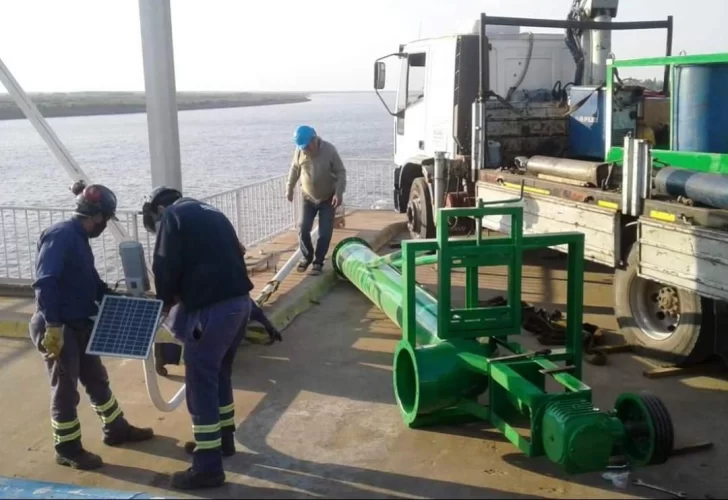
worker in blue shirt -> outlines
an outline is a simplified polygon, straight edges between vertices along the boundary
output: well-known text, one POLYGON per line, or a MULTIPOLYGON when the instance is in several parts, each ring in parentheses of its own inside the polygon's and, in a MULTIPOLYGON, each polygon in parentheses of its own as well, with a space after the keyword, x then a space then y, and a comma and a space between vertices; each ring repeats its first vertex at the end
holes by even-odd
POLYGON ((71 189, 77 197, 75 213, 71 219, 57 223, 42 232, 37 245, 36 278, 32 285, 36 295, 36 311, 31 318, 29 329, 31 339, 45 359, 51 387, 51 419, 55 448, 55 459, 58 464, 82 470, 96 469, 103 465, 101 457, 85 450, 81 442, 81 428, 77 413, 79 398, 77 387, 79 380, 83 385, 92 405, 103 425, 104 443, 110 446, 147 440, 153 437, 153 429, 135 427, 129 424, 111 390, 107 372, 99 357, 85 354, 93 327, 92 317, 98 313, 98 305, 104 295, 113 293, 101 279, 95 267, 93 255, 89 240, 100 236, 115 213, 116 198, 113 192, 104 186, 96 184, 87 186, 79 180, 71 189))
POLYGON ((234 358, 250 315, 249 292, 253 289, 234 228, 225 215, 212 206, 190 198, 183 198, 179 191, 166 187, 158 187, 150 194, 142 207, 144 227, 156 236, 152 267, 157 297, 164 302, 164 311, 168 313, 165 323, 175 337, 183 343, 187 407, 192 418, 195 443, 191 468, 172 475, 172 486, 179 489, 219 487, 226 481, 221 456, 234 454, 234 406, 231 376, 234 358))
MULTIPOLYGON (((164 365, 179 365, 182 358, 182 349, 179 344, 172 342, 160 342, 154 344, 155 369, 156 373, 161 376, 167 376, 168 372, 164 365)), ((251 310, 249 318, 249 322, 257 322, 261 324, 268 335, 269 338, 265 345, 271 345, 277 341, 282 341, 282 336, 278 329, 271 322, 257 302, 251 298, 251 310)), ((194 442, 186 443, 186 449, 189 451, 193 450, 195 446, 194 442)), ((244 245, 240 244, 241 253, 245 258, 246 250, 244 245)), ((243 326, 245 329, 248 325, 243 326)))

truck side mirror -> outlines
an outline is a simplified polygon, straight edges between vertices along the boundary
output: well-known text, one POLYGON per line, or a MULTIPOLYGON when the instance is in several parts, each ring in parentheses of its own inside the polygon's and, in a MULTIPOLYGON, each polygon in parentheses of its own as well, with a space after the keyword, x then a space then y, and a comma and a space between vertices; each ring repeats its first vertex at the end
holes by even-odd
POLYGON ((383 61, 375 62, 374 75, 374 86, 375 90, 381 90, 385 88, 386 80, 386 65, 383 61))

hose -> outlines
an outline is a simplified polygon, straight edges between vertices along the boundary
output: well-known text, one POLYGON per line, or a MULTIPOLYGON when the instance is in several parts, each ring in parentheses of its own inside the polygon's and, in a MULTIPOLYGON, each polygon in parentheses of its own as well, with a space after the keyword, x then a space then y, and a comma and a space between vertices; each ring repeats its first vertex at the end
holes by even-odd
MULTIPOLYGON (((302 256, 302 253, 300 247, 289 259, 286 263, 265 286, 257 298, 256 303, 260 306, 269 300, 272 295, 277 291, 282 281, 288 276, 302 256)), ((311 233, 312 240, 317 238, 319 230, 318 225, 311 233)))
POLYGON ((508 91, 505 99, 510 102, 513 96, 513 95, 517 90, 524 80, 530 65, 532 58, 533 51, 534 45, 534 36, 533 32, 529 32, 529 47, 524 68, 518 80, 508 91))
POLYGON ((178 391, 169 401, 165 401, 161 393, 158 382, 158 376, 155 369, 154 357, 153 350, 150 349, 150 354, 143 362, 145 378, 145 382, 149 398, 157 409, 162 412, 168 413, 173 411, 179 407, 185 399, 186 393, 186 384, 181 387, 178 391))
MULTIPOLYGON (((156 371, 153 349, 150 349, 149 355, 143 362, 145 381, 148 395, 154 406, 161 412, 171 412, 178 408, 185 399, 186 393, 186 385, 183 385, 169 401, 165 400, 161 393, 158 381, 158 375, 156 371)), ((272 295, 277 291, 282 281, 288 276, 302 256, 300 248, 288 259, 286 263, 265 286, 256 300, 257 305, 261 305, 269 300, 272 295)), ((318 236, 319 229, 317 226, 311 233, 312 240, 318 236)), ((164 326, 164 318, 160 318, 160 324, 164 326)))
MULTIPOLYGON (((154 350, 151 348, 149 354, 143 362, 145 381, 148 395, 153 404, 159 411, 167 413, 173 411, 179 407, 185 399, 186 393, 186 385, 185 383, 169 401, 165 400, 161 393, 158 382, 158 375, 156 371, 154 356, 154 350)), ((164 330, 170 331, 164 325, 164 321, 165 317, 161 317, 158 324, 166 329, 164 330)))
MULTIPOLYGON (((566 29, 566 35, 565 42, 576 64, 576 68, 573 82, 577 85, 582 85, 583 81, 584 67, 585 64, 583 48, 581 45, 582 30, 566 29)), ((570 11, 567 17, 567 20, 581 21, 584 17, 584 12, 585 0, 574 0, 570 11)))

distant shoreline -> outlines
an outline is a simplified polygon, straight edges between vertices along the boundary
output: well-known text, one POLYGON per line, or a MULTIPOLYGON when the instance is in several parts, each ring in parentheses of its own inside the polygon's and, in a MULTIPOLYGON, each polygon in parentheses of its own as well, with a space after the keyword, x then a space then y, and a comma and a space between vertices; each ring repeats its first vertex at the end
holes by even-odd
MULTIPOLYGON (((76 92, 72 93, 45 93, 30 94, 28 95, 45 118, 130 114, 147 112, 144 92, 76 92)), ((217 109, 302 103, 311 101, 307 93, 274 93, 252 92, 239 93, 225 92, 177 92, 178 111, 217 109)), ((24 119, 24 115, 15 103, 10 95, 0 95, 0 121, 24 119)))

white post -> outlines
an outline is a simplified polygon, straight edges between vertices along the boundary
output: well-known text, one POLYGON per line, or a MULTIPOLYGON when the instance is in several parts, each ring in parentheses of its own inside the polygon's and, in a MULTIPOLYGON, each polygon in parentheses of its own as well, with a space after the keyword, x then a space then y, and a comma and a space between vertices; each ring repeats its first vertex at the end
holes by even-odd
MULTIPOLYGON (((590 42, 591 62, 591 71, 589 83, 593 85, 601 85, 605 82, 606 72, 606 62, 611 51, 611 43, 612 33, 608 30, 592 30, 590 42)), ((600 14, 593 19, 596 22, 608 23, 612 21, 612 16, 608 14, 600 14)))
POLYGON ((182 191, 182 182, 175 77, 170 0, 139 0, 139 4, 145 83, 146 101, 152 183, 153 187, 165 185, 182 191))

